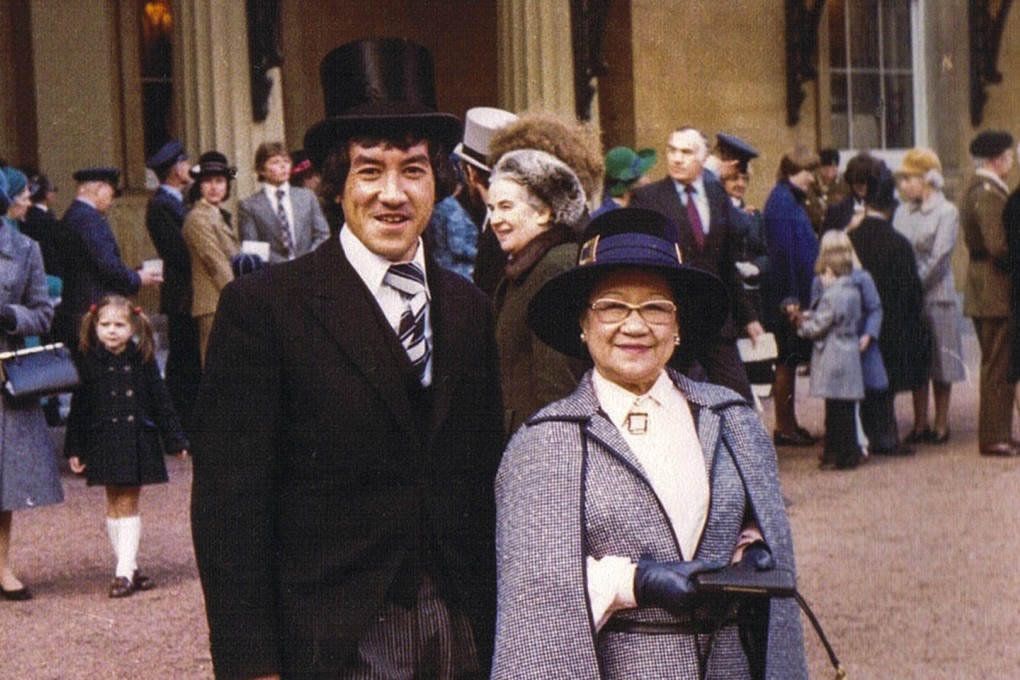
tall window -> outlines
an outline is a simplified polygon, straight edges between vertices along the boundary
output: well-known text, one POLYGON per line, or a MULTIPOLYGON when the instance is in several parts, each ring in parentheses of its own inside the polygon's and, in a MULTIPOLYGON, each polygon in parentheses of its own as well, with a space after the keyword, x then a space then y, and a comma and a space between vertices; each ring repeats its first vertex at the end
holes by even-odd
POLYGON ((140 0, 140 42, 142 97, 145 156, 149 157, 159 149, 171 136, 172 110, 172 18, 169 0, 140 0))
POLYGON ((923 114, 923 57, 918 52, 918 41, 924 33, 915 29, 914 17, 920 17, 917 0, 831 0, 829 7, 829 39, 833 143, 843 149, 882 149, 909 148, 919 143, 919 114, 923 114))

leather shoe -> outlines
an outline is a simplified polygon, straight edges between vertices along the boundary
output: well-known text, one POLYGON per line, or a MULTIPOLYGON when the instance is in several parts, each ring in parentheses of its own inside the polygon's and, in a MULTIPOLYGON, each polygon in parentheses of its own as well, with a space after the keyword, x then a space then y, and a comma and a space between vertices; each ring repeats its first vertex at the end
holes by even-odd
POLYGON ((928 439, 928 443, 937 445, 947 443, 950 437, 950 430, 947 428, 944 432, 940 434, 936 431, 932 430, 930 434, 930 438, 928 439))
POLYGON ((984 456, 1005 457, 1015 457, 1020 455, 1020 450, 1008 443, 1002 443, 998 444, 982 445, 979 448, 980 455, 984 456))
POLYGON ((116 577, 111 583, 109 593, 109 598, 123 598, 131 596, 135 591, 135 586, 131 579, 124 577, 116 577))
POLYGON ((933 431, 930 428, 926 428, 920 432, 913 430, 904 438, 902 443, 906 445, 914 445, 931 442, 935 436, 933 431))
POLYGON ((24 601, 31 600, 33 596, 31 592, 27 587, 24 586, 19 589, 13 590, 8 590, 0 588, 0 593, 3 599, 10 601, 24 601))
POLYGON ((890 448, 876 448, 872 450, 872 454, 883 456, 907 456, 915 454, 915 447, 904 442, 905 443, 900 443, 890 448))
POLYGON ((140 571, 136 569, 133 573, 132 582, 134 589, 140 591, 147 591, 152 589, 155 587, 155 583, 148 577, 140 573, 140 571))
POLYGON ((774 433, 774 444, 778 446, 782 446, 805 447, 814 445, 817 440, 804 430, 798 429, 788 433, 784 433, 777 430, 774 433))

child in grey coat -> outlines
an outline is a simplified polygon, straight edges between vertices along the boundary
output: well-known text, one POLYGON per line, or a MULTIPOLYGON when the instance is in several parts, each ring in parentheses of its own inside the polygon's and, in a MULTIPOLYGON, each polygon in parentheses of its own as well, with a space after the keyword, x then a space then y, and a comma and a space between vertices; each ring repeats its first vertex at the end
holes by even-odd
POLYGON ((853 269, 853 252, 843 244, 823 238, 815 270, 824 288, 822 295, 809 312, 795 312, 791 320, 797 325, 799 335, 814 341, 811 362, 810 390, 813 396, 825 398, 826 432, 822 468, 850 469, 857 466, 861 458, 856 438, 855 406, 864 396, 864 389, 858 329, 861 312, 861 295, 850 276, 853 269))

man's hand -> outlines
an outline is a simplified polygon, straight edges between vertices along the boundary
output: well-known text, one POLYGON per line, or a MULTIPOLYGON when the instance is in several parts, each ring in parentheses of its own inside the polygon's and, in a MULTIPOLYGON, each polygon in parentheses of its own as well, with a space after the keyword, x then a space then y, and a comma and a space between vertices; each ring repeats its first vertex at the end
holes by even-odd
POLYGON ((765 332, 763 327, 759 321, 752 321, 746 325, 745 329, 750 340, 751 340, 752 346, 756 346, 758 338, 765 332))
POLYGON ((139 269, 137 272, 141 280, 141 286, 145 287, 155 285, 163 281, 162 275, 151 270, 143 269, 139 269))

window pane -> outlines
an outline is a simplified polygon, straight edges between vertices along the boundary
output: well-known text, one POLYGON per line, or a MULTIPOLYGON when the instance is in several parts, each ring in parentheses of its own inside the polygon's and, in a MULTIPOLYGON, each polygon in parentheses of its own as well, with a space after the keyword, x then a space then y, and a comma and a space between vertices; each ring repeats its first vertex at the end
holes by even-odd
POLYGON ((846 70, 846 36, 844 16, 845 7, 844 0, 832 0, 828 5, 830 65, 832 69, 846 70))
POLYGON ((851 142, 853 147, 858 149, 881 148, 880 122, 880 77, 873 75, 863 75, 855 74, 851 81, 852 112, 851 123, 851 142))
POLYGON ((879 68, 878 17, 878 0, 848 0, 849 13, 850 57, 850 62, 854 68, 879 68))
POLYGON ((849 131, 849 123, 847 107, 847 79, 845 75, 833 73, 831 77, 831 108, 832 142, 838 148, 850 148, 849 131))
POLYGON ((885 104, 886 148, 909 148, 914 146, 914 114, 912 78, 908 76, 887 76, 885 80, 885 104))
POLYGON ((909 0, 883 0, 883 6, 882 27, 883 31, 882 41, 884 53, 884 64, 887 69, 910 69, 912 65, 910 6, 909 0))

